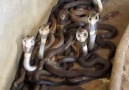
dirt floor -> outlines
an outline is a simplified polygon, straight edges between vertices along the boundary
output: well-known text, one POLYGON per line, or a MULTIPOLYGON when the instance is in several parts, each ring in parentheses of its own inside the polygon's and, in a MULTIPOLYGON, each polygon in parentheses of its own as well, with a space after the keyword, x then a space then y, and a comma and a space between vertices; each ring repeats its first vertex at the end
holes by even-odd
MULTIPOLYGON (((103 23, 107 23, 115 26, 116 28, 117 26, 118 32, 119 32, 117 37, 113 39, 113 42, 117 43, 115 44, 118 45, 121 38, 129 22, 129 0, 108 0, 104 5, 104 10, 101 16, 103 16, 113 11, 119 11, 120 13, 119 15, 114 18, 109 20, 103 23)), ((108 90, 110 80, 108 79, 100 79, 102 80, 98 80, 92 81, 88 83, 78 86, 71 86, 73 87, 68 86, 52 87, 48 89, 51 90, 108 90)), ((122 90, 127 90, 127 86, 126 88, 127 85, 129 89, 129 78, 128 79, 127 75, 129 76, 129 69, 126 67, 129 67, 129 60, 127 57, 125 64, 123 77, 123 81, 122 90)), ((127 56, 129 52, 129 51, 128 49, 127 56)))

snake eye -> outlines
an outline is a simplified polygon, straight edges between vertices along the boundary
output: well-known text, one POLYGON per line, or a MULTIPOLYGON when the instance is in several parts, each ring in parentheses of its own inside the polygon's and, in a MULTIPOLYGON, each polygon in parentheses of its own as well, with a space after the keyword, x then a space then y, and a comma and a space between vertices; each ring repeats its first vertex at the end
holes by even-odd
POLYGON ((46 28, 46 31, 50 30, 48 29, 50 28, 46 28))
POLYGON ((84 37, 85 36, 88 34, 84 33, 84 37))
POLYGON ((80 37, 80 34, 78 34, 78 37, 80 37))
POLYGON ((88 19, 91 20, 91 18, 88 19))
POLYGON ((31 42, 32 43, 33 43, 32 39, 31 42))
POLYGON ((97 15, 95 18, 96 19, 98 19, 97 15))

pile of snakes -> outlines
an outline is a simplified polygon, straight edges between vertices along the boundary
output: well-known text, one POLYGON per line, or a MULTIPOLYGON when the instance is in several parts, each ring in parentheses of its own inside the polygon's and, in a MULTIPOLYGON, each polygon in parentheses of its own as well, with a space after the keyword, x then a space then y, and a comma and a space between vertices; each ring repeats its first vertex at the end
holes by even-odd
POLYGON ((47 90, 47 88, 51 86, 66 85, 78 85, 86 83, 93 80, 109 77, 111 75, 112 63, 112 59, 114 56, 116 48, 116 46, 111 40, 115 37, 117 36, 117 29, 113 25, 105 24, 104 25, 104 21, 108 20, 117 15, 118 11, 110 13, 102 17, 101 18, 101 14, 103 10, 103 6, 106 2, 106 0, 59 0, 52 10, 47 24, 41 25, 41 26, 38 33, 36 37, 29 35, 22 39, 23 49, 24 52, 19 63, 19 68, 16 75, 15 79, 11 87, 11 90, 47 90), (106 56, 108 57, 104 58, 101 54, 101 53, 96 52, 101 49, 108 50, 109 52, 106 56))

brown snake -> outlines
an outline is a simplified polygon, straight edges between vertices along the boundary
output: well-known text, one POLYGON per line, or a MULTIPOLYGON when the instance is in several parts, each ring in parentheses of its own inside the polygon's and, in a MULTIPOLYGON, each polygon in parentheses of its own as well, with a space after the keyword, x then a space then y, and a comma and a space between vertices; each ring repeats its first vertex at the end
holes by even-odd
MULTIPOLYGON (((109 50, 109 54, 108 54, 106 59, 99 56, 95 49, 92 50, 94 51, 88 51, 88 54, 83 56, 83 54, 81 51, 81 47, 78 47, 78 43, 76 38, 75 35, 79 28, 83 29, 87 29, 88 28, 88 24, 87 20, 88 16, 94 12, 98 12, 96 4, 91 0, 59 0, 59 1, 52 11, 48 22, 48 25, 50 25, 50 32, 47 36, 44 50, 45 52, 43 59, 39 59, 37 55, 38 50, 39 48, 41 36, 38 33, 37 35, 35 43, 36 43, 33 50, 32 57, 31 56, 32 61, 30 62, 32 65, 36 63, 37 67, 39 68, 32 72, 25 72, 21 70, 20 74, 18 74, 16 79, 13 84, 11 90, 47 90, 48 85, 49 86, 56 85, 77 85, 88 82, 92 80, 93 80, 105 77, 110 74, 112 66, 111 61, 115 53, 115 48, 116 48, 115 44, 109 40, 113 38, 117 35, 117 30, 114 26, 107 24, 100 23, 111 19, 119 14, 119 12, 117 11, 112 12, 102 17, 100 14, 100 18, 97 29, 97 30, 102 33, 97 33, 95 44, 98 50, 99 49, 107 49, 109 50), (76 69, 75 70, 74 66, 77 62, 80 68, 76 69)), ((103 3, 107 0, 102 0, 103 3)))

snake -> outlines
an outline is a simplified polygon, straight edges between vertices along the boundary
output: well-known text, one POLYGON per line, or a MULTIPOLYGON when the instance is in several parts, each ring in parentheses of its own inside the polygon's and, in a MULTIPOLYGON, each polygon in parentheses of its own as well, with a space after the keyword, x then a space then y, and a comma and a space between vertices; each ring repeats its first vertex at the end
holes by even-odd
POLYGON ((60 47, 64 42, 64 38, 63 31, 61 30, 59 30, 59 35, 58 33, 59 38, 59 42, 54 45, 53 45, 50 47, 51 49, 60 47))
MULTIPOLYGON (((93 2, 92 1, 74 1, 74 2, 71 1, 70 3, 64 5, 63 10, 61 10, 63 12, 65 11, 65 14, 66 16, 68 15, 68 10, 69 8, 74 7, 79 5, 84 5, 88 7, 91 6, 91 4, 93 4, 93 2), (67 15, 66 14, 67 13, 67 15)), ((61 1, 59 3, 58 2, 53 11, 54 14, 54 11, 56 12, 57 6, 59 8, 59 5, 64 2, 64 1, 61 2, 61 1), (60 4, 59 3, 60 3, 60 4), (56 8, 56 9, 55 8, 56 8)), ((57 23, 59 21, 57 17, 57 23)), ((75 16, 73 16, 75 21, 75 16)), ((69 2, 67 0, 65 2, 69 2)), ((58 15, 60 15, 60 11, 58 15)), ((83 20, 84 18, 80 19, 83 20)), ((51 14, 52 15, 52 14, 51 14)), ((72 14, 71 14, 72 15, 72 14)), ((59 16, 58 17, 59 17, 59 16)))
MULTIPOLYGON (((64 55, 67 56, 70 54, 72 49, 71 46, 69 48, 65 50, 64 55)), ((59 58, 61 57, 57 55, 58 60, 59 58)))
POLYGON ((63 10, 61 10, 58 15, 57 21, 58 27, 58 33, 56 34, 58 34, 60 39, 58 43, 55 44, 57 45, 51 46, 51 49, 60 47, 64 42, 63 28, 65 23, 66 22, 68 18, 67 13, 63 10), (63 25, 63 26, 62 27, 62 25, 63 25))
POLYGON ((74 56, 67 56, 65 57, 64 57, 58 60, 58 63, 65 63, 70 62, 74 62, 78 59, 74 56))
MULTIPOLYGON (((105 75, 109 74, 111 70, 111 61, 110 61, 113 57, 115 52, 115 48, 116 48, 115 44, 109 40, 117 36, 117 29, 113 26, 108 24, 98 23, 98 28, 97 26, 98 31, 104 31, 104 33, 97 33, 96 39, 95 43, 100 47, 105 49, 105 48, 110 50, 110 52, 107 58, 106 59, 101 57, 95 52, 88 52, 88 54, 84 56, 80 55, 80 51, 77 47, 73 42, 75 38, 76 37, 74 37, 79 27, 80 28, 87 28, 87 23, 86 18, 87 20, 87 14, 89 14, 89 10, 96 10, 96 8, 95 3, 91 0, 59 0, 57 4, 58 5, 55 5, 51 13, 48 21, 50 25, 50 31, 48 35, 47 41, 45 45, 45 53, 44 58, 40 59, 38 70, 35 71, 31 73, 29 79, 27 76, 22 84, 18 78, 17 82, 17 86, 18 87, 13 90, 18 90, 24 87, 24 83, 28 85, 30 86, 28 87, 34 86, 35 88, 33 89, 38 90, 43 90, 45 89, 40 87, 44 86, 63 85, 77 85, 97 79, 103 77, 105 77, 105 75), (69 68, 68 63, 75 63, 73 62, 77 62, 85 69, 80 69, 76 70, 72 69, 67 69, 69 68), (88 70, 84 68, 94 68, 94 70, 88 70), (53 55, 58 60, 52 60, 53 55), (58 39, 59 37, 59 41, 55 44, 56 39, 58 39), (62 64, 65 66, 60 66, 62 64)), ((102 19, 98 22, 102 22, 110 19, 118 14, 117 12, 113 12, 115 13, 110 13, 101 18, 102 19)), ((36 43, 40 43, 40 37, 35 38, 37 39, 36 43)), ((103 3, 107 0, 102 0, 102 4, 103 3)), ((36 57, 35 55, 33 59, 37 58, 36 57)), ((40 34, 36 35, 39 36, 39 35, 40 34)))
POLYGON ((25 74, 26 74, 24 69, 19 70, 22 71, 20 73, 20 77, 19 75, 18 79, 15 80, 11 88, 11 90, 16 90, 14 89, 19 90, 16 88, 19 88, 24 85, 23 84, 25 78, 25 74))
POLYGON ((75 44, 74 43, 71 45, 73 51, 74 51, 76 59, 77 58, 78 58, 80 54, 79 50, 75 44))
POLYGON ((83 16, 79 17, 71 13, 70 12, 71 19, 74 23, 75 22, 83 21, 87 23, 87 16, 83 16))
MULTIPOLYGON (((57 24, 60 26, 64 25, 62 26, 66 25, 69 19, 68 20, 69 15, 67 11, 67 9, 63 9, 59 11, 57 19, 57 24)), ((62 28, 64 27, 59 27, 62 28)))
POLYGON ((80 57, 79 60, 78 60, 80 65, 84 67, 88 68, 93 66, 94 62, 92 62, 94 58, 95 59, 98 55, 94 52, 90 52, 92 53, 89 53, 85 56, 80 57), (87 62, 85 62, 86 60, 87 62), (88 61, 89 61, 90 62, 88 62, 88 61))
POLYGON ((26 71, 32 72, 33 71, 37 69, 37 66, 31 66, 30 64, 32 52, 33 49, 35 44, 35 38, 33 36, 29 36, 27 35, 22 41, 24 53, 24 58, 23 65, 26 71))
POLYGON ((99 30, 104 30, 108 31, 102 34, 98 34, 96 40, 97 38, 96 43, 102 47, 102 48, 106 48, 106 47, 110 49, 110 52, 108 56, 108 59, 111 60, 111 59, 114 55, 116 47, 116 46, 113 42, 105 40, 103 39, 109 39, 113 38, 117 36, 118 32, 117 28, 114 27, 114 26, 106 24, 101 24, 103 23, 100 24, 99 22, 98 29, 99 30))
POLYGON ((84 76, 82 77, 71 78, 67 78, 67 81, 69 85, 78 85, 89 82, 98 78, 85 77, 84 76))
POLYGON ((107 60, 103 60, 102 58, 98 57, 99 58, 94 58, 96 59, 95 62, 96 63, 100 63, 104 65, 104 69, 103 67, 102 69, 98 71, 99 70, 89 70, 81 69, 77 71, 76 70, 72 70, 70 71, 64 70, 57 68, 54 67, 48 63, 46 63, 44 64, 46 68, 46 70, 47 70, 57 76, 61 77, 65 77, 69 78, 82 76, 93 77, 97 77, 95 78, 100 77, 101 77, 105 75, 106 75, 110 68, 110 64, 108 63, 111 63, 107 60))
POLYGON ((48 42, 46 46, 45 44, 45 49, 44 50, 46 51, 51 47, 55 40, 55 38, 54 34, 50 32, 48 36, 48 42))
POLYGON ((54 6, 52 10, 48 21, 51 21, 49 20, 53 17, 51 16, 54 15, 56 16, 57 12, 58 14, 59 9, 63 8, 61 7, 64 6, 64 3, 67 3, 75 1, 76 0, 59 0, 55 6, 54 6))
POLYGON ((65 4, 63 8, 69 9, 70 8, 75 7, 80 5, 84 5, 88 7, 91 6, 92 2, 93 1, 73 1, 75 2, 71 2, 67 4, 65 4))
POLYGON ((76 39, 79 40, 77 41, 81 43, 81 48, 83 55, 87 55, 88 51, 87 42, 88 36, 88 32, 85 28, 83 29, 84 28, 79 28, 76 33, 76 39))
POLYGON ((27 80, 26 78, 25 82, 26 84, 34 86, 35 85, 42 85, 55 86, 64 85, 66 83, 64 82, 54 82, 43 80, 37 80, 39 81, 33 80, 27 80))
MULTIPOLYGON (((101 34, 101 36, 104 40, 105 39, 110 39, 116 36, 117 35, 117 31, 116 27, 113 26, 108 24, 98 23, 98 28, 97 26, 98 32, 100 30, 104 30, 105 31, 106 30, 108 32, 101 34)), ((75 28, 80 26, 78 25, 85 26, 86 26, 86 23, 84 22, 77 22, 72 24, 71 24, 64 27, 65 29, 65 31, 66 35, 71 32, 76 33, 77 29, 76 30, 71 28, 75 28), (71 30, 71 31, 70 32, 70 30, 71 30)))
MULTIPOLYGON (((81 8, 78 10, 79 9, 70 8, 70 12, 69 10, 72 21, 77 22, 78 21, 82 21, 87 22, 87 17, 91 12, 88 10, 81 8)), ((103 22, 108 20, 118 15, 119 13, 119 11, 113 11, 104 16, 100 18, 99 22, 103 22)))
POLYGON ((48 61, 52 56, 56 56, 55 55, 60 53, 64 51, 69 47, 73 40, 71 39, 74 37, 70 36, 69 40, 65 43, 67 44, 64 44, 61 46, 57 48, 51 49, 50 49, 48 53, 47 52, 43 60, 42 59, 39 66, 41 68, 39 69, 43 68, 44 62, 48 61))
POLYGON ((33 75, 33 79, 27 79, 29 78, 25 79, 25 83, 29 85, 33 85, 35 90, 39 90, 37 89, 41 86, 39 85, 60 85, 61 83, 64 84, 62 83, 64 79, 58 78, 60 79, 57 79, 52 77, 51 78, 52 74, 44 70, 38 70, 36 71, 35 71, 33 75), (61 80, 62 80, 62 81, 61 82, 61 80))
MULTIPOLYGON (((105 67, 102 71, 100 69, 101 72, 98 71, 100 73, 97 74, 92 74, 96 72, 97 73, 97 71, 93 71, 88 71, 88 74, 87 72, 86 74, 87 70, 71 71, 61 70, 54 67, 47 63, 46 62, 45 67, 50 67, 48 68, 47 69, 47 70, 55 75, 62 77, 71 77, 84 76, 88 76, 89 75, 91 77, 100 77, 101 75, 105 75, 106 72, 109 71, 111 65, 109 61, 107 60, 103 60, 103 58, 97 57, 99 58, 94 58, 96 59, 94 63, 96 62, 99 63, 101 62, 102 63, 106 66, 105 67), (73 73, 71 74, 68 73, 73 73), (56 73, 57 72, 59 73, 56 73)), ((116 36, 117 34, 117 29, 114 27, 110 25, 103 24, 99 24, 98 27, 98 29, 103 29, 109 31, 107 35, 107 31, 105 35, 105 33, 103 34, 98 35, 104 39, 107 38, 112 38, 116 36)))
POLYGON ((25 83, 20 83, 16 89, 10 89, 13 90, 21 90, 23 88, 24 84, 25 83))
MULTIPOLYGON (((105 40, 107 41, 103 40, 105 39, 109 39, 114 38, 117 34, 117 30, 114 26, 105 24, 101 24, 99 23, 98 29, 105 30, 109 31, 108 32, 100 34, 97 35, 96 42, 100 47, 105 48, 109 48, 110 52, 107 58, 108 61, 110 61, 114 55, 116 47, 114 43, 110 41, 105 40)), ((92 56, 93 53, 89 53, 88 55, 80 58, 79 60, 79 64, 82 66, 87 68, 88 67, 92 66, 95 62, 94 58, 97 56, 95 55, 92 56)), ((108 62, 107 64, 109 64, 108 62)))
MULTIPOLYGON (((83 9, 80 10, 76 10, 72 8, 70 10, 70 15, 73 22, 83 21, 87 23, 87 16, 91 13, 87 10, 83 9)), ((100 18, 99 22, 103 22, 109 20, 113 18, 119 14, 119 11, 113 11, 109 13, 104 16, 103 16, 100 18)))
POLYGON ((96 57, 97 61, 95 61, 100 63, 100 60, 102 62, 101 65, 103 63, 104 65, 106 61, 106 65, 104 69, 100 71, 93 71, 85 70, 71 71, 62 70, 54 67, 51 65, 47 63, 45 63, 45 66, 47 70, 57 76, 64 77, 74 77, 81 76, 85 75, 83 76, 96 77, 100 77, 102 74, 102 76, 106 74, 105 73, 109 70, 110 64, 107 63, 110 63, 106 60, 102 60, 102 58, 97 58, 96 57), (72 74, 69 74, 70 73, 72 74))
POLYGON ((92 14, 88 16, 88 24, 89 38, 88 47, 89 51, 92 51, 94 49, 96 37, 97 28, 99 19, 99 13, 92 13, 92 14))
POLYGON ((76 28, 82 27, 86 27, 88 25, 84 22, 82 21, 78 21, 80 22, 77 22, 64 26, 64 35, 67 36, 70 34, 73 34, 71 35, 75 36, 76 32, 78 29, 76 28))
POLYGON ((100 47, 105 48, 109 48, 110 52, 107 58, 109 60, 110 60, 114 57, 116 49, 116 45, 112 42, 110 41, 106 41, 99 37, 97 37, 96 40, 96 42, 100 47))
POLYGON ((57 22, 55 17, 56 16, 52 15, 51 22, 51 26, 50 30, 52 31, 49 32, 53 33, 57 32, 56 31, 57 22))
POLYGON ((38 71, 34 73, 37 75, 34 75, 34 79, 32 79, 36 81, 34 82, 40 81, 38 80, 42 80, 52 83, 50 82, 60 83, 58 82, 63 82, 65 80, 62 78, 56 78, 52 77, 52 74, 44 70, 38 70, 38 71))
POLYGON ((87 16, 86 18, 84 17, 85 18, 81 17, 78 19, 79 18, 74 15, 75 14, 70 13, 68 9, 76 6, 77 5, 84 5, 88 7, 91 5, 89 2, 85 1, 74 1, 76 2, 72 2, 65 5, 64 8, 65 9, 67 13, 69 13, 73 22, 81 21, 85 21, 83 22, 87 21, 87 16))
POLYGON ((34 72, 33 76, 34 80, 39 80, 39 77, 43 75, 44 76, 51 76, 52 74, 44 70, 39 70, 35 72, 34 72))
POLYGON ((108 31, 104 33, 99 35, 101 38, 106 39, 110 39, 115 37, 116 35, 117 37, 118 32, 117 28, 113 26, 108 24, 98 23, 98 30, 101 30, 108 31))
POLYGON ((43 59, 44 55, 44 50, 46 42, 46 40, 50 31, 49 25, 43 25, 39 30, 39 32, 41 36, 41 41, 39 51, 39 59, 43 59))
MULTIPOLYGON (((56 5, 53 7, 52 11, 51 11, 50 18, 49 18, 49 22, 53 14, 56 15, 56 13, 58 13, 59 9, 62 9, 62 8, 70 8, 70 5, 72 8, 73 6, 79 6, 79 5, 82 5, 85 6, 85 4, 82 4, 84 2, 87 4, 87 1, 75 1, 75 0, 59 0, 56 5), (64 4, 66 4, 65 6, 64 4), (82 2, 80 3, 80 2, 82 2), (78 4, 79 3, 79 4, 78 4), (72 6, 71 5, 72 5, 72 6), (64 6, 64 7, 63 7, 64 6)), ((90 3, 90 4, 88 4, 89 6, 93 4, 93 2, 91 0, 88 3, 90 3)), ((102 0, 102 3, 104 3, 106 0, 102 0)))
POLYGON ((56 77, 56 79, 53 75, 53 77, 45 76, 41 76, 40 79, 43 80, 44 80, 52 82, 59 83, 65 82, 65 78, 56 77))
POLYGON ((77 16, 82 15, 86 15, 91 12, 87 10, 82 8, 77 9, 73 8, 70 8, 69 12, 70 10, 70 14, 71 13, 77 16))

